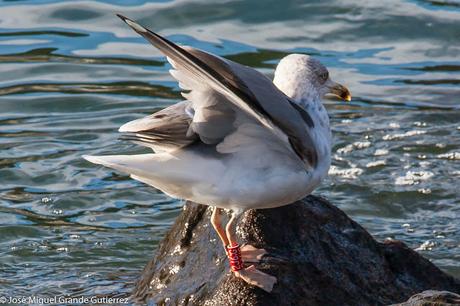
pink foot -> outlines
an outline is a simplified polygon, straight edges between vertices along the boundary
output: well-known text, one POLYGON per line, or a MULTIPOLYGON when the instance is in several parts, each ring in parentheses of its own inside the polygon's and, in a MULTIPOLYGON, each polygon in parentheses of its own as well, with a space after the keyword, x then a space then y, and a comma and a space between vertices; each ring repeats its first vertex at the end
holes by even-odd
POLYGON ((274 285, 277 281, 276 277, 270 275, 256 269, 254 265, 252 265, 247 268, 234 272, 235 276, 240 278, 249 284, 256 286, 268 292, 272 291, 274 285))
POLYGON ((258 263, 267 252, 265 249, 258 249, 251 245, 247 244, 246 244, 241 247, 241 254, 243 262, 258 263))

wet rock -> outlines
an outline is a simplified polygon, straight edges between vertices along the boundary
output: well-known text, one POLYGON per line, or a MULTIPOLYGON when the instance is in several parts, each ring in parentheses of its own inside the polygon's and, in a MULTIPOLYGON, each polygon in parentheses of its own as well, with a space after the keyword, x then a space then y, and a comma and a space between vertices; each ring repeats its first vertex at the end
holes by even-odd
POLYGON ((403 303, 392 305, 395 306, 456 306, 460 305, 460 295, 446 291, 442 291, 428 290, 421 293, 417 294, 413 296, 407 301, 403 303))
POLYGON ((310 196, 303 200, 284 207, 264 210, 251 210, 242 215, 237 232, 241 242, 247 242, 259 248, 264 248, 269 252, 258 265, 259 269, 279 278, 271 294, 250 285, 232 276, 222 245, 209 221, 211 211, 207 206, 191 203, 186 204, 183 211, 159 247, 156 257, 147 264, 133 293, 134 300, 160 305, 333 305, 386 305, 405 301, 414 294, 430 289, 460 292, 460 282, 443 272, 426 259, 400 242, 393 240, 380 243, 373 239, 369 233, 340 210, 322 198, 310 196))

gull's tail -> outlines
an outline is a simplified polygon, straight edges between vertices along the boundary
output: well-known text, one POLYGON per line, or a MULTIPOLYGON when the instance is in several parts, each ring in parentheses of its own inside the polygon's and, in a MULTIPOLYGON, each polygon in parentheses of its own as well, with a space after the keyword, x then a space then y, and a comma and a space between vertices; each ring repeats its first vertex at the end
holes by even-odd
POLYGON ((140 154, 138 155, 117 155, 95 156, 84 155, 83 158, 90 162, 101 165, 129 174, 131 178, 142 182, 159 189, 170 196, 176 198, 184 198, 189 195, 188 188, 190 181, 197 178, 190 177, 190 174, 180 170, 181 165, 172 156, 165 154, 140 154))
POLYGON ((117 155, 95 156, 84 155, 83 158, 90 162, 108 167, 128 174, 134 179, 152 186, 175 198, 189 199, 193 194, 193 188, 198 182, 202 185, 210 185, 225 173, 225 167, 220 161, 187 151, 177 155, 166 153, 127 155, 117 155), (202 173, 205 169, 207 173, 202 173))
POLYGON ((157 164, 155 154, 140 154, 138 155, 117 155, 95 156, 86 155, 82 156, 85 159, 90 162, 95 164, 99 164, 131 175, 144 176, 151 174, 152 169, 154 172, 157 164))

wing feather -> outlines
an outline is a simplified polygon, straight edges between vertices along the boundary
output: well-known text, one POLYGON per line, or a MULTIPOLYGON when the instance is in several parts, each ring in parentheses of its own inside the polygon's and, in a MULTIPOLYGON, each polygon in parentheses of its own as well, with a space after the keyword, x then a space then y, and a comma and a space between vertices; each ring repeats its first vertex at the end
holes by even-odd
POLYGON ((190 102, 184 101, 168 107, 151 115, 135 120, 128 122, 119 128, 120 132, 127 133, 120 139, 132 141, 139 144, 153 148, 156 151, 168 151, 184 147, 193 143, 198 139, 197 134, 190 130, 190 126, 192 119, 190 107, 190 102))
POLYGON ((198 133, 204 142, 212 143, 216 141, 216 137, 232 131, 232 126, 228 123, 236 119, 226 115, 234 112, 236 107, 255 119, 270 130, 288 147, 312 167, 316 166, 318 157, 313 140, 309 132, 309 128, 304 119, 291 104, 287 96, 277 89, 271 81, 258 71, 193 48, 182 48, 163 37, 143 27, 124 16, 117 15, 134 30, 165 54, 177 72, 172 73, 178 79, 181 87, 192 90, 186 97, 192 102, 195 113, 192 124, 193 129, 198 133), (210 126, 216 127, 218 125, 210 123, 209 118, 218 118, 214 123, 225 122, 223 131, 218 131, 213 135, 207 135, 210 126), (205 112, 221 107, 223 101, 227 101, 227 108, 210 114, 205 112), (207 98, 199 105, 200 101, 206 94, 207 98))

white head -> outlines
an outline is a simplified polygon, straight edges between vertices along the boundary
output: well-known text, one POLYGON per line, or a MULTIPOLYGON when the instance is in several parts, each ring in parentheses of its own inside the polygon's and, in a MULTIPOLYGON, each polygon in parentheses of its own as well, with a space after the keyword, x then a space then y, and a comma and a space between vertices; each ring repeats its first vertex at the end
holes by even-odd
POLYGON ((337 96, 344 100, 351 101, 351 95, 347 88, 331 80, 327 68, 317 60, 307 55, 301 54, 292 54, 281 59, 275 71, 274 84, 282 91, 300 105, 305 105, 310 101, 319 101, 327 94, 332 94, 337 96))

